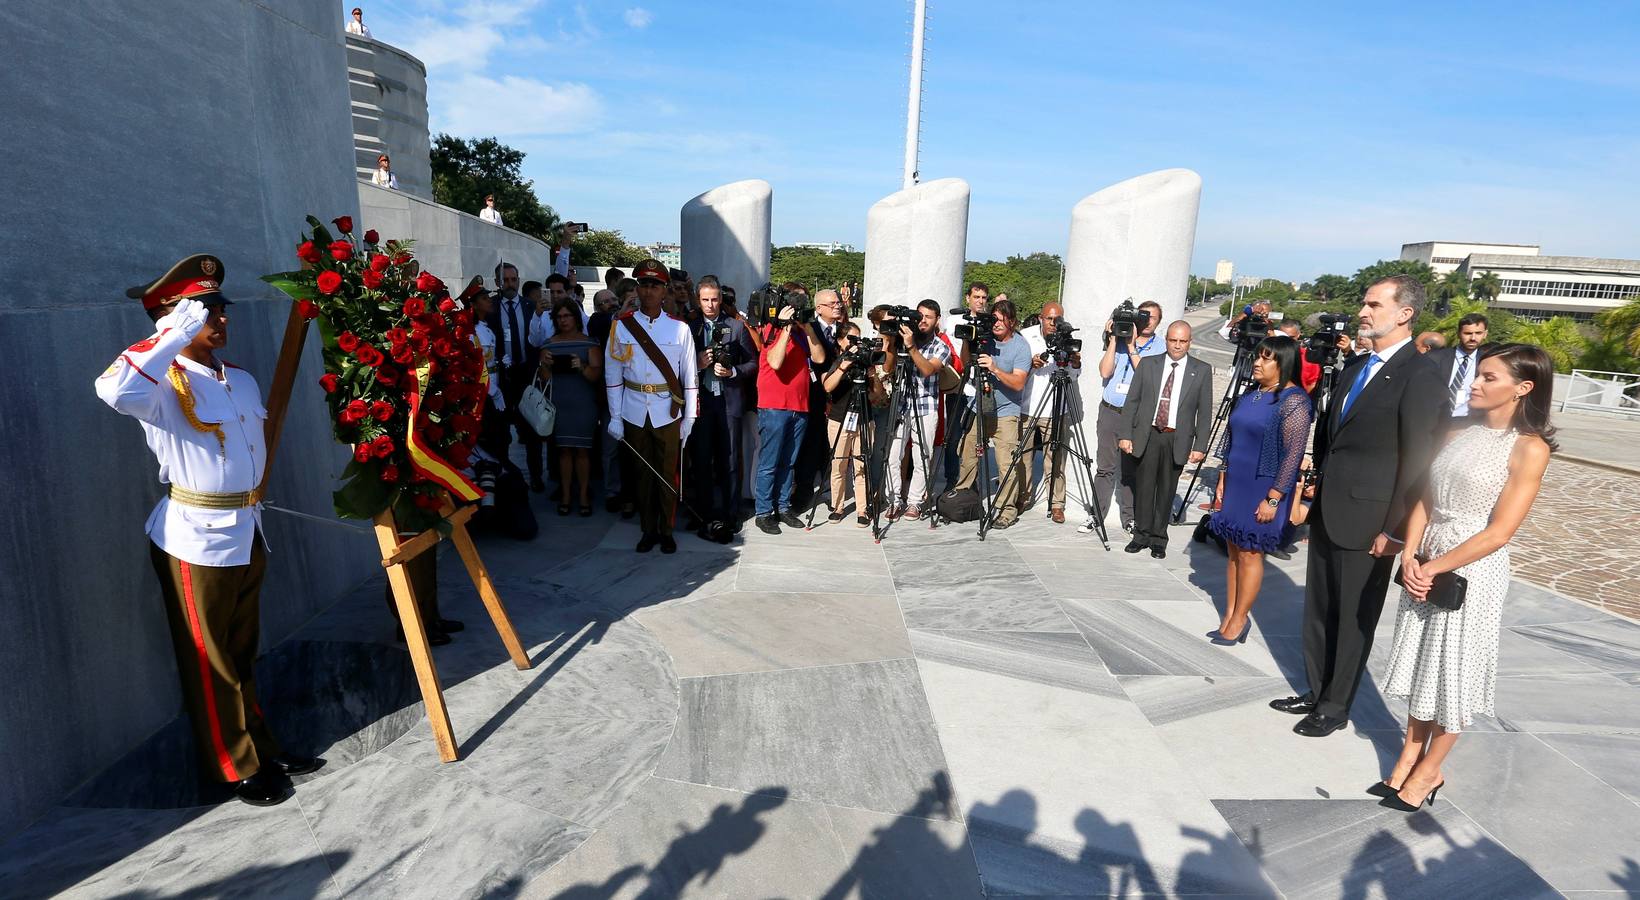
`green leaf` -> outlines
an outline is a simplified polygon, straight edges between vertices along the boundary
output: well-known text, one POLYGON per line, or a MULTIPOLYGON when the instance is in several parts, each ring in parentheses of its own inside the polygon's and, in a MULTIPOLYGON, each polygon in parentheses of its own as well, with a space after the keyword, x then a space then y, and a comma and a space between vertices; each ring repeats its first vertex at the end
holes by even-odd
POLYGON ((378 469, 374 463, 359 467, 356 462, 349 466, 359 470, 357 474, 346 482, 343 487, 333 493, 333 502, 336 513, 345 518, 369 519, 388 508, 393 500, 393 487, 379 478, 378 469))
POLYGON ((299 271, 262 275, 259 279, 271 285, 294 300, 311 299, 315 296, 315 291, 308 273, 299 271))

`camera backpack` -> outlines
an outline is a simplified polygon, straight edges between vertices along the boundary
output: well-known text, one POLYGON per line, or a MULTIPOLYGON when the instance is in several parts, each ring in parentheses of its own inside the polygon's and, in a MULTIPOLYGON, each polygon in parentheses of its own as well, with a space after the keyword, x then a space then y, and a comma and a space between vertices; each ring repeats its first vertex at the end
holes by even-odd
POLYGON ((938 496, 935 503, 935 510, 938 515, 951 522, 962 523, 977 521, 983 513, 983 505, 978 491, 973 488, 961 488, 948 491, 938 496))

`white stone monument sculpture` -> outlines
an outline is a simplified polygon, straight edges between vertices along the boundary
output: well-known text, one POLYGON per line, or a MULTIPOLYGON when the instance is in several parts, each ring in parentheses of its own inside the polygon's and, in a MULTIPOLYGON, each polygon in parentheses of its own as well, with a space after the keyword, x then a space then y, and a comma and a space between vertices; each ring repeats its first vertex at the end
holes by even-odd
POLYGON ((966 244, 970 190, 963 179, 949 178, 925 182, 887 196, 872 206, 868 212, 866 250, 863 289, 867 308, 881 304, 914 306, 923 299, 935 299, 945 310, 959 303, 966 244))
POLYGON ((753 179, 726 184, 698 195, 683 206, 680 213, 681 265, 695 280, 706 274, 716 275, 721 283, 734 288, 740 309, 745 310, 750 295, 769 280, 771 240, 772 188, 766 181, 753 179))
MULTIPOLYGON (((1084 198, 1073 208, 1062 297, 1066 316, 1087 342, 1083 353, 1085 366, 1096 367, 1102 329, 1112 310, 1125 299, 1157 301, 1163 309, 1163 326, 1183 314, 1202 186, 1200 175, 1188 169, 1176 168, 1149 173, 1114 184, 1084 198)), ((1085 410, 1098 410, 1103 387, 1096 371, 1078 380, 1085 410)), ((1091 447, 1095 431, 1091 411, 1084 426, 1091 447)), ((1114 502, 1106 523, 1115 523, 1114 502)))

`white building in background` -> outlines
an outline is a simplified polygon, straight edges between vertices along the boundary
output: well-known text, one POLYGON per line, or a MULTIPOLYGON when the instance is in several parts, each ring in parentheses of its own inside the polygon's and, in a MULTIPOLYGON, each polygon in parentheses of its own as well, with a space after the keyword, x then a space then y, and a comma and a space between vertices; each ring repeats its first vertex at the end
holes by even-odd
POLYGON ((1523 318, 1539 321, 1560 315, 1585 322, 1601 311, 1622 305, 1628 297, 1640 295, 1640 260, 1487 253, 1472 253, 1465 258, 1458 270, 1471 279, 1488 272, 1496 275, 1501 283, 1501 291, 1491 306, 1505 309, 1523 318))
POLYGON ((1215 270, 1214 281, 1218 283, 1228 285, 1233 283, 1234 271, 1234 265, 1233 261, 1226 259, 1221 259, 1217 261, 1215 270))
POLYGON ((1540 249, 1538 245, 1473 243, 1441 241, 1402 244, 1400 260, 1421 262, 1430 266, 1437 275, 1445 275, 1457 270, 1468 256, 1475 254, 1519 256, 1539 256, 1540 249))
POLYGON ((831 242, 800 242, 793 245, 798 248, 819 250, 828 255, 838 252, 854 252, 855 248, 851 244, 833 241, 831 242))
POLYGON ((681 243, 672 243, 658 242, 641 248, 662 264, 670 268, 681 268, 681 243))

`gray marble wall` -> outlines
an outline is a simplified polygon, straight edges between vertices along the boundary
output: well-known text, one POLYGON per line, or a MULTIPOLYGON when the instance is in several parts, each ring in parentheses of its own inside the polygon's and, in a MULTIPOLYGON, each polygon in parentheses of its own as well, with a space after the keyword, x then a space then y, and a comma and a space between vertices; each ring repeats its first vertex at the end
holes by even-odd
POLYGON ((420 60, 395 47, 370 38, 348 35, 346 41, 357 176, 367 179, 376 171, 379 154, 389 154, 400 190, 425 198, 432 198, 429 126, 425 67, 420 60))
POLYGON ((552 271, 552 251, 545 242, 509 227, 493 225, 468 212, 458 210, 400 191, 393 191, 362 180, 356 185, 362 220, 359 229, 377 229, 383 238, 414 239, 414 250, 423 269, 439 276, 455 290, 476 275, 484 277, 486 286, 494 288, 494 267, 503 259, 517 266, 522 281, 543 281, 552 271))
MULTIPOLYGON (((9 203, 0 227, 0 358, 7 360, 8 386, 0 395, 0 605, 0 761, 0 838, 11 833, 170 719, 179 706, 174 667, 141 526, 160 490, 138 426, 99 403, 91 384, 122 348, 148 334, 152 324, 122 289, 154 277, 184 254, 212 251, 223 259, 232 306, 228 358, 268 384, 289 303, 261 286, 256 276, 293 267, 296 234, 308 212, 325 218, 358 212, 341 11, 324 0, 150 0, 144 3, 62 2, 0 4, 0 121, 8 125, 0 172, 9 203)), ((271 515, 266 525, 272 549, 263 600, 264 646, 286 635, 374 566, 369 538, 271 515)), ((344 451, 332 443, 317 389, 318 353, 311 343, 297 385, 269 497, 284 506, 325 514, 344 451)))

